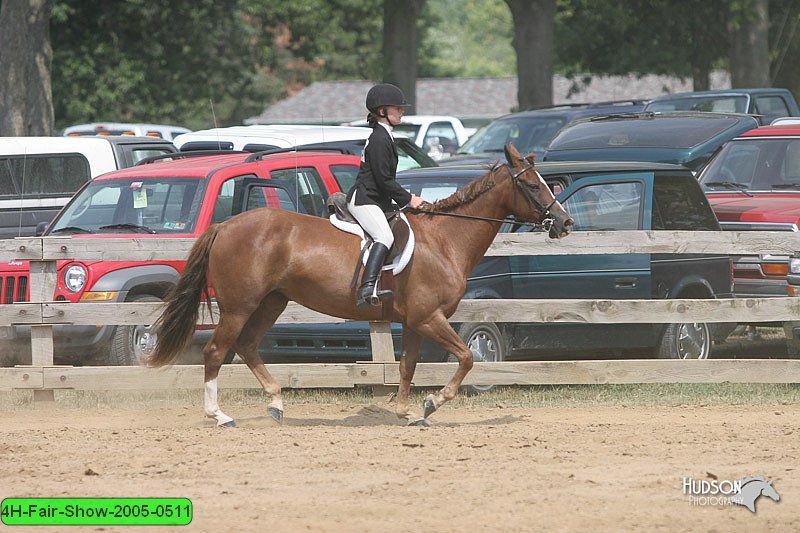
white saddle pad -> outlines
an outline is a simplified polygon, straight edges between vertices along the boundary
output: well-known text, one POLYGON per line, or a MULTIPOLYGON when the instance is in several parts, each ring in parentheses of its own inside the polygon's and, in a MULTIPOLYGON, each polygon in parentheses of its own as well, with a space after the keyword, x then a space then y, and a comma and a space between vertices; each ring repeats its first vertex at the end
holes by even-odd
MULTIPOLYGON (((409 227, 409 238, 401 254, 397 255, 391 263, 383 266, 382 270, 391 270, 394 275, 399 274, 406 266, 412 257, 415 241, 414 234, 404 213, 400 213, 400 217, 409 227)), ((335 227, 343 231, 359 236, 362 240, 360 245, 362 250, 367 244, 363 229, 358 224, 354 224, 342 221, 335 214, 330 216, 329 220, 335 227)), ((368 257, 368 253, 364 253, 362 262, 365 264, 368 257)))

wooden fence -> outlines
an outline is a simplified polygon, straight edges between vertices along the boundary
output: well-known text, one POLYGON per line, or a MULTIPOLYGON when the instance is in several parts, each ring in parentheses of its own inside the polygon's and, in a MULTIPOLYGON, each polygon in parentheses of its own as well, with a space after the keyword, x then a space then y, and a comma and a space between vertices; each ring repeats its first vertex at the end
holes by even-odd
MULTIPOLYGON (((53 326, 57 324, 151 324, 158 313, 159 303, 78 303, 52 302, 56 280, 56 261, 65 259, 116 261, 183 260, 194 240, 151 238, 97 239, 52 237, 0 240, 0 261, 30 260, 30 303, 0 305, 0 325, 31 325, 32 365, 0 369, 0 389, 33 389, 38 399, 52 398, 53 389, 161 389, 202 387, 202 366, 181 364, 164 370, 132 367, 66 367, 53 365, 53 326)), ((653 300, 583 300, 579 299, 463 300, 451 320, 455 322, 573 322, 596 323, 761 322, 800 320, 800 298, 776 298, 653 300)), ((679 361, 653 360, 476 363, 465 383, 499 384, 635 383, 656 382, 753 382, 800 383, 800 360, 768 360, 679 361)), ((536 233, 498 235, 486 255, 538 255, 652 253, 691 253, 800 255, 800 234, 779 232, 717 232, 617 231, 609 232, 579 232, 556 242, 536 233)), ((275 364, 268 367, 284 387, 314 387, 393 386, 400 380, 388 323, 374 322, 370 324, 373 353, 373 361, 347 364, 275 364)), ((444 384, 453 373, 453 363, 418 364, 414 385, 435 386, 444 384)), ((260 386, 245 365, 226 365, 220 375, 220 387, 247 388, 260 386)), ((344 322, 291 303, 278 322, 344 322)), ((202 313, 198 324, 209 324, 209 318, 202 313)))

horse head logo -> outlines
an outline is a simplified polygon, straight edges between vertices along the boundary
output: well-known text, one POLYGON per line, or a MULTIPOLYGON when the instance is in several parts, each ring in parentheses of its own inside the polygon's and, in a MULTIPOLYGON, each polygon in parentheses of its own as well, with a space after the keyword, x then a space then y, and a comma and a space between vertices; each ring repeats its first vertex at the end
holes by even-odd
POLYGON ((762 495, 766 496, 777 502, 781 498, 770 481, 760 476, 744 477, 739 481, 741 484, 741 489, 739 493, 731 497, 730 502, 747 507, 751 512, 755 513, 755 501, 762 495))

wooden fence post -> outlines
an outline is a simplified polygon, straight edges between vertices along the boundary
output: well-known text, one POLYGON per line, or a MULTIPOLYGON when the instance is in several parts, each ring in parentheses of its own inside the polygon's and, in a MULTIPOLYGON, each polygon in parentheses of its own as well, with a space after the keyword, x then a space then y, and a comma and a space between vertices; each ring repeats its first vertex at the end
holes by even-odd
MULTIPOLYGON (((52 300, 55 292, 57 272, 55 261, 42 261, 30 260, 30 301, 34 303, 44 303, 52 300)), ((31 325, 31 332, 32 366, 46 367, 54 365, 53 325, 31 325)), ((34 402, 54 401, 54 390, 34 390, 34 402)))
MULTIPOLYGON (((372 361, 376 363, 392 363, 396 362, 390 322, 369 322, 372 353, 372 361)), ((396 387, 383 385, 381 386, 372 386, 373 397, 384 397, 395 391, 396 387)))

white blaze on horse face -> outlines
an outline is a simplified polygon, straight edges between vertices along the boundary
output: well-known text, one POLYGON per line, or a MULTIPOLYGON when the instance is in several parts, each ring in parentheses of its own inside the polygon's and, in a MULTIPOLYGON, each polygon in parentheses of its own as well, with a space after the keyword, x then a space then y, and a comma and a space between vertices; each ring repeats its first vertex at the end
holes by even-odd
POLYGON ((540 191, 545 191, 549 194, 549 198, 542 198, 542 205, 545 206, 550 205, 554 206, 558 206, 562 211, 566 212, 561 204, 555 199, 555 195, 553 194, 551 189, 543 177, 539 174, 538 170, 534 170, 535 173, 540 183, 540 191))
POLYGON ((217 426, 222 425, 232 421, 233 419, 223 413, 219 407, 217 397, 217 379, 215 378, 205 383, 204 402, 204 406, 206 417, 217 419, 217 426))

